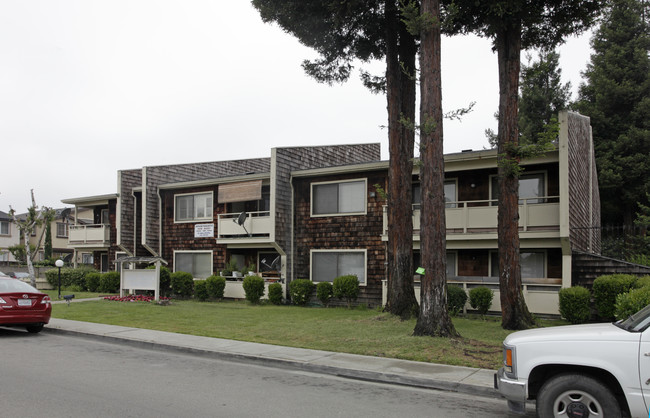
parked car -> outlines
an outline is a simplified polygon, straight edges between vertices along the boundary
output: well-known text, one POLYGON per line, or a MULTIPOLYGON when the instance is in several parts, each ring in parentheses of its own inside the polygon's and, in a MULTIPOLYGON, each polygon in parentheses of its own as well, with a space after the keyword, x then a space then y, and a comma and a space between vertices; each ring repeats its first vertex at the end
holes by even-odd
POLYGON ((625 320, 612 323, 592 324, 554 327, 516 332, 505 338, 503 345, 504 366, 495 374, 495 387, 507 400, 512 412, 524 413, 526 400, 536 400, 537 415, 541 417, 583 417, 592 416, 617 417, 626 416, 648 418, 648 409, 645 405, 650 405, 650 310, 649 305, 625 320))
POLYGON ((29 278, 29 273, 21 272, 9 272, 5 274, 8 275, 10 277, 18 279, 25 279, 29 278))
POLYGON ((45 324, 49 323, 51 315, 51 305, 49 296, 39 291, 30 285, 14 278, 0 277, 0 326, 25 327, 29 333, 36 333, 40 332, 45 324))

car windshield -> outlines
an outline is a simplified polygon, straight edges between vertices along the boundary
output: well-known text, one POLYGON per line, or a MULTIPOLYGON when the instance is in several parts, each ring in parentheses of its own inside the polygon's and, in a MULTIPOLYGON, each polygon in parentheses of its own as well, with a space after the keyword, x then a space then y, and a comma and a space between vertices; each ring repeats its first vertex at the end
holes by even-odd
POLYGON ((26 292, 34 293, 38 293, 40 292, 30 285, 19 280, 13 279, 4 279, 0 281, 0 293, 26 292))
POLYGON ((650 304, 643 309, 624 320, 621 320, 615 323, 615 324, 621 328, 631 332, 641 332, 645 330, 650 324, 650 304))

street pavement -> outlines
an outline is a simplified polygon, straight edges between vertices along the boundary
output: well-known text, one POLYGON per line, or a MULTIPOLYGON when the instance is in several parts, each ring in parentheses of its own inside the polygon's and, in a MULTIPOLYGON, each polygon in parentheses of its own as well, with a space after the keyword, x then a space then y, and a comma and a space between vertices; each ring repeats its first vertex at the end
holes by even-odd
MULTIPOLYGON (((220 359, 251 362, 272 367, 287 368, 360 380, 456 392, 491 397, 500 397, 493 386, 494 370, 436 364, 404 360, 280 346, 182 334, 144 329, 52 318, 43 331, 68 334, 159 350, 170 350, 198 355, 205 355, 220 359)), ((74 299, 70 302, 80 302, 84 299, 74 299)), ((51 303, 67 303, 64 301, 54 301, 51 303)))

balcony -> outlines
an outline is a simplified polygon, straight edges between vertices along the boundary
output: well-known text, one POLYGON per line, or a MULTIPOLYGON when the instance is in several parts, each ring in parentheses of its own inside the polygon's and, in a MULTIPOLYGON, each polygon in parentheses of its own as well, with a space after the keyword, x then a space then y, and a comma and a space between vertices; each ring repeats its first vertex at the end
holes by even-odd
POLYGON ((110 247, 110 225, 106 224, 92 224, 90 225, 72 225, 69 227, 68 246, 70 248, 106 248, 110 247))
MULTIPOLYGON (((464 234, 497 233, 497 200, 480 200, 478 201, 467 201, 447 203, 447 207, 445 211, 447 235, 464 234)), ((536 198, 521 199, 519 207, 519 226, 521 232, 559 231, 560 218, 558 197, 534 197, 536 198)), ((420 212, 419 205, 414 205, 413 212, 413 225, 415 234, 419 236, 420 224, 420 212)), ((384 205, 383 218, 384 237, 386 236, 388 227, 387 216, 387 207, 384 205)))
POLYGON ((217 238, 217 244, 242 243, 253 243, 268 242, 271 236, 274 225, 269 211, 261 211, 259 212, 246 212, 246 217, 242 219, 242 213, 233 213, 219 214, 217 222, 218 233, 217 238), (244 222, 240 224, 241 219, 244 222))

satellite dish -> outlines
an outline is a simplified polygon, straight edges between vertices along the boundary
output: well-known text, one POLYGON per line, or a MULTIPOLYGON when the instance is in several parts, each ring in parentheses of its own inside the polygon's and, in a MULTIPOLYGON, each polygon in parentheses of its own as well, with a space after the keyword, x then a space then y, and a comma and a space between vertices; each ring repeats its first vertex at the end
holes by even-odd
POLYGON ((238 215, 236 219, 233 219, 233 222, 237 223, 238 225, 243 227, 246 232, 248 236, 252 236, 251 235, 246 229, 244 225, 245 222, 248 215, 247 212, 244 211, 238 215))
POLYGON ((61 212, 60 217, 63 219, 67 219, 69 217, 71 210, 71 208, 66 208, 61 212))
POLYGON ((281 257, 279 256, 278 256, 272 261, 271 265, 271 269, 277 271, 281 270, 280 269, 280 261, 281 257))
POLYGON ((280 261, 281 257, 277 256, 269 265, 266 260, 268 259, 264 258, 260 262, 272 271, 279 271, 280 269, 280 261))

